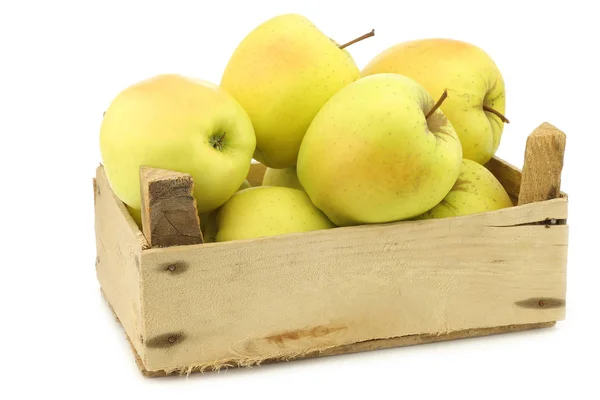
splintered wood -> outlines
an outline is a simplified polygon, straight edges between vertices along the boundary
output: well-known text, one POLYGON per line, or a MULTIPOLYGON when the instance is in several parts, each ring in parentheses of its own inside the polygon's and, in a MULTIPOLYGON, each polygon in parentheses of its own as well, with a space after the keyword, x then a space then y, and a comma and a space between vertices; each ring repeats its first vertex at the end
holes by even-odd
POLYGON ((524 164, 520 191, 518 201, 519 205, 535 202, 553 199, 560 196, 561 177, 566 141, 566 135, 560 130, 548 123, 543 123, 530 134, 527 140, 524 164))
POLYGON ((193 193, 193 180, 190 175, 166 170, 147 167, 140 167, 141 196, 142 200, 142 220, 143 232, 151 247, 166 247, 180 245, 198 244, 203 242, 199 218, 193 193))

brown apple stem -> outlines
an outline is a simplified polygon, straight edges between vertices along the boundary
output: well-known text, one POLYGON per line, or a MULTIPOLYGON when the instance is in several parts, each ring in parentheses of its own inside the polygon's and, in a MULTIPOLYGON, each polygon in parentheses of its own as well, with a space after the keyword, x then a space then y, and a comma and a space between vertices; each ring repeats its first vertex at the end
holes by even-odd
POLYGON ((339 49, 343 49, 353 44, 375 35, 375 32, 373 28, 369 33, 363 35, 344 44, 339 46, 339 49))
POLYGON ((485 105, 483 105, 483 110, 494 114, 500 118, 504 123, 510 123, 510 122, 503 114, 496 110, 492 108, 485 105))
POLYGON ((447 97, 447 90, 444 90, 443 94, 440 97, 427 114, 426 117, 427 120, 441 105, 447 97))

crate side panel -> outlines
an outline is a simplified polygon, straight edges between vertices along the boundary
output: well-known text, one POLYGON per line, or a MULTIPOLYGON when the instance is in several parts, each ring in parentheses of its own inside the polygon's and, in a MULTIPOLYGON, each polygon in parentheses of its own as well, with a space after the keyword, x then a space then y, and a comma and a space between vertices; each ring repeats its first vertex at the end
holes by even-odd
POLYGON ((141 308, 141 290, 139 269, 142 248, 146 242, 138 227, 128 213, 123 203, 118 200, 112 191, 103 169, 99 167, 96 174, 95 213, 95 227, 97 248, 96 271, 97 277, 104 295, 123 327, 138 353, 143 357, 143 322, 141 308))
MULTIPOLYGON (((274 358, 296 358, 308 353, 369 340, 421 334, 437 335, 460 330, 555 321, 564 318, 566 256, 568 225, 549 226, 508 224, 502 227, 495 217, 481 214, 477 216, 366 227, 343 228, 298 235, 288 235, 254 240, 143 251, 142 267, 145 317, 148 340, 146 344, 146 369, 151 370, 171 370, 193 365, 215 366, 223 364, 246 365, 274 358)), ((540 220, 566 214, 566 201, 540 203, 502 211, 509 222, 526 220, 534 215, 540 220), (509 219, 506 212, 517 213, 509 219)))
POLYGON ((517 200, 519 195, 522 177, 521 171, 516 167, 504 160, 496 156, 495 155, 485 166, 500 182, 503 186, 513 201, 513 204, 517 205, 517 200))

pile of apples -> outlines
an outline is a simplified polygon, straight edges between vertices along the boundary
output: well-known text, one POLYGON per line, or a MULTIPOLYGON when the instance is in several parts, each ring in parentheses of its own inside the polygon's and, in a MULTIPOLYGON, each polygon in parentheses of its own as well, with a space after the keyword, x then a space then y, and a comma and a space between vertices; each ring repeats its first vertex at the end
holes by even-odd
POLYGON ((141 205, 139 166, 149 166, 191 174, 194 182, 194 193, 205 241, 227 241, 344 226, 465 215, 513 206, 510 197, 497 179, 483 166, 497 152, 506 118, 504 81, 495 63, 483 50, 471 44, 451 39, 426 39, 400 43, 379 54, 360 71, 346 47, 360 39, 373 36, 372 32, 340 47, 302 15, 290 14, 277 16, 259 25, 242 40, 229 60, 219 85, 174 74, 159 75, 126 88, 112 101, 104 116, 100 132, 100 147, 103 165, 114 193, 123 201, 138 224, 141 205), (251 187, 246 179, 253 159, 268 167, 261 186, 251 187))

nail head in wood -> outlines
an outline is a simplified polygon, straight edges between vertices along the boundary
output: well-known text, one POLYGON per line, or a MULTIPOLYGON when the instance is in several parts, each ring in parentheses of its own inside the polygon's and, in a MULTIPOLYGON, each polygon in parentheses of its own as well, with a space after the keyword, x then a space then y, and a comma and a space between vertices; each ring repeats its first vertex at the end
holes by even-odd
POLYGON ((518 205, 547 200, 560 197, 561 176, 563 165, 566 142, 566 135, 561 131, 549 123, 543 123, 530 134, 527 140, 521 185, 518 200, 518 205))
POLYGON ((140 167, 140 174, 141 196, 142 202, 142 230, 148 242, 151 247, 165 247, 203 243, 202 234, 200 228, 200 222, 193 193, 193 180, 190 175, 173 171, 148 167, 140 167))

